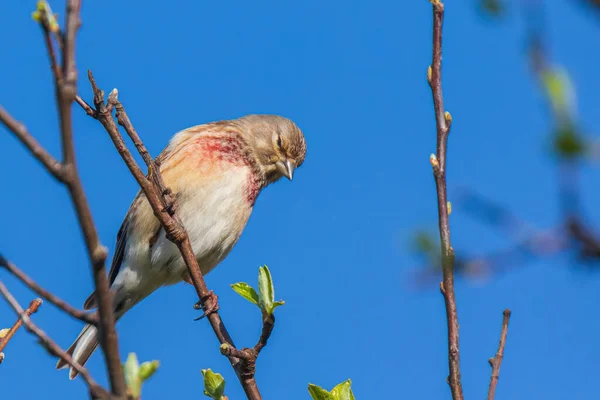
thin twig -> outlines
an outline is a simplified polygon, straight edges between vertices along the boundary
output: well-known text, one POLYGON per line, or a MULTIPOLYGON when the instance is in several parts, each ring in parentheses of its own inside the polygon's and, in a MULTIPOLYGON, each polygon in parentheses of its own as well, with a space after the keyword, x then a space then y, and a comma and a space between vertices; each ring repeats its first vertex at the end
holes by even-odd
POLYGON ((148 168, 150 177, 153 181, 156 188, 162 194, 161 198, 165 209, 171 217, 175 215, 175 196, 169 188, 165 185, 160 172, 160 165, 152 158, 132 124, 122 104, 119 102, 115 90, 115 96, 109 97, 108 102, 114 106, 118 124, 123 127, 135 146, 148 168))
POLYGON ((1 255, 0 256, 0 267, 3 267, 17 278, 37 294, 62 310, 74 318, 93 325, 97 325, 97 316, 88 312, 76 309, 60 298, 43 288, 21 270, 14 264, 1 255))
POLYGON ((502 327, 499 344, 497 352, 494 357, 489 359, 490 366, 492 367, 492 371, 487 400, 494 400, 496 388, 498 382, 500 371, 501 364, 503 360, 504 352, 508 329, 509 321, 511 316, 511 312, 509 309, 505 309, 503 313, 503 318, 502 327))
MULTIPOLYGON (((56 61, 56 56, 54 51, 53 46, 52 38, 54 38, 58 44, 59 50, 62 52, 64 48, 63 35, 60 29, 50 30, 47 19, 42 19, 42 24, 47 47, 49 50, 49 55, 51 63, 51 67, 53 71, 55 76, 59 76, 63 73, 58 68, 56 61)), ((82 99, 80 95, 76 94, 75 100, 81 107, 85 111, 87 115, 94 117, 95 115, 95 111, 86 101, 82 99)))
MULTIPOLYGON (((209 312, 206 313, 211 326, 220 343, 236 348, 217 311, 218 307, 215 296, 207 287, 199 267, 188 236, 183 225, 174 211, 170 190, 164 186, 159 167, 149 154, 130 122, 123 107, 118 100, 116 90, 110 93, 107 104, 104 103, 104 93, 97 85, 90 70, 88 75, 94 94, 94 104, 96 111, 96 117, 106 130, 122 158, 144 193, 156 216, 165 231, 167 238, 177 246, 188 269, 188 273, 199 298, 209 312), (123 126, 132 139, 147 165, 150 178, 146 177, 127 148, 111 113, 113 108, 117 110, 119 123, 123 126)), ((255 400, 262 399, 254 377, 254 370, 249 370, 246 362, 240 362, 239 357, 232 356, 228 357, 249 400, 255 400)))
POLYGON ((267 315, 263 317, 263 324, 259 340, 253 349, 257 356, 264 347, 266 346, 267 342, 271 335, 274 328, 275 320, 275 315, 267 315))
POLYGON ((430 0, 433 7, 433 47, 432 62, 428 74, 428 79, 432 92, 436 120, 437 140, 436 155, 432 155, 430 159, 433 169, 437 192, 440 239, 442 246, 442 259, 443 281, 440 286, 445 302, 448 332, 449 383, 454 400, 460 400, 464 398, 462 389, 460 369, 459 338, 459 329, 457 309, 454 288, 454 251, 451 245, 446 184, 446 159, 447 141, 452 119, 449 113, 445 111, 443 99, 441 70, 442 50, 442 30, 444 14, 444 4, 439 0, 430 0))
MULTIPOLYGON (((21 327, 23 322, 21 318, 19 318, 10 329, 6 335, 0 339, 0 354, 19 328, 21 327)), ((30 302, 29 307, 24 311, 25 315, 30 316, 38 310, 42 303, 42 299, 35 299, 30 302)))
POLYGON ((22 308, 3 283, 0 280, 0 293, 6 300, 16 313, 28 331, 37 336, 41 343, 49 353, 60 358, 76 370, 82 377, 88 386, 90 391, 95 398, 109 398, 108 393, 92 379, 86 368, 73 361, 71 357, 64 351, 38 327, 33 323, 26 312, 22 308))
POLYGON ((65 178, 65 174, 60 162, 55 159, 28 131, 26 127, 15 119, 0 105, 0 121, 5 125, 7 129, 13 132, 15 136, 48 171, 56 179, 61 182, 64 182, 65 178))

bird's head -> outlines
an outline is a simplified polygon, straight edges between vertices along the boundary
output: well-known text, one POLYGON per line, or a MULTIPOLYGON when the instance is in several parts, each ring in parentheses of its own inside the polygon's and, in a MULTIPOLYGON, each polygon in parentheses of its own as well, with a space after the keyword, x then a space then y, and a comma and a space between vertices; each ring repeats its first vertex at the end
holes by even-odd
POLYGON ((241 130, 253 156, 257 161, 262 174, 268 183, 272 183, 284 176, 292 180, 295 171, 304 161, 306 153, 306 144, 304 136, 300 129, 289 119, 274 115, 255 115, 242 117, 236 121, 241 130))

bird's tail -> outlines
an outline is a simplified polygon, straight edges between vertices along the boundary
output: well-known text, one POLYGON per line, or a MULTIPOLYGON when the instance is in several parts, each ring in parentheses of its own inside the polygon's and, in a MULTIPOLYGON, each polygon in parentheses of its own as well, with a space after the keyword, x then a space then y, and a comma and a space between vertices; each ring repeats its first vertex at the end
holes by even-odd
MULTIPOLYGON (((97 329, 94 325, 87 324, 83 329, 77 338, 67 351, 67 353, 71 356, 73 361, 83 366, 87 361, 98 346, 99 342, 98 341, 97 329)), ((67 368, 69 365, 64 360, 60 359, 55 367, 59 369, 67 368)), ((79 373, 72 368, 70 370, 69 377, 72 381, 79 373)))

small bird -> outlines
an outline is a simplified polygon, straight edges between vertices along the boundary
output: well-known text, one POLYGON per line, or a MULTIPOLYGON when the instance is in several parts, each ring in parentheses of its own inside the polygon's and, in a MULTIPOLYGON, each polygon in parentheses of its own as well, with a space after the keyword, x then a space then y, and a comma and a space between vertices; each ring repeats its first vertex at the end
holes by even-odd
MULTIPOLYGON (((295 169, 303 164, 306 153, 306 143, 302 131, 290 120, 281 116, 256 114, 235 119, 194 126, 177 133, 157 158, 165 185, 175 193, 177 212, 188 234, 193 251, 203 274, 207 274, 227 256, 242 234, 261 190, 284 176, 292 180, 295 169)), ((188 279, 187 268, 176 246, 167 239, 144 194, 140 190, 133 201, 118 232, 115 252, 109 274, 115 318, 119 319, 131 308, 163 285, 170 285, 188 279)), ((97 328, 88 323, 68 350, 74 362, 84 365, 98 345, 97 328)), ((85 301, 84 309, 89 310, 97 307, 95 293, 85 301)), ((56 369, 69 367, 60 359, 56 369)), ((78 373, 71 368, 69 376, 72 380, 78 373)))

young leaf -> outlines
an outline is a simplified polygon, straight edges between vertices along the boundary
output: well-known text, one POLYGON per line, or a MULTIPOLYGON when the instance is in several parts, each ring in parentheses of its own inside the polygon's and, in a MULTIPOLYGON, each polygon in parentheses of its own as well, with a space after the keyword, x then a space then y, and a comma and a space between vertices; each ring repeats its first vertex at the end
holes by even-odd
POLYGON ((330 393, 324 389, 318 386, 313 384, 309 384, 308 387, 309 394, 310 394, 313 400, 336 400, 331 393, 330 393))
POLYGON ((572 159, 582 155, 586 149, 586 142, 579 132, 576 131, 575 127, 567 124, 558 129, 554 137, 554 148, 558 155, 565 158, 572 159))
POLYGON ((349 378, 348 380, 339 384, 332 389, 331 393, 336 400, 356 400, 351 389, 351 381, 349 378))
POLYGON ((266 265, 259 267, 258 285, 259 301, 260 307, 267 313, 271 315, 273 306, 274 298, 274 289, 270 272, 266 265))
POLYGON ((314 400, 356 400, 351 389, 351 380, 349 379, 333 387, 331 393, 322 388, 318 386, 313 384, 309 384, 308 388, 309 392, 314 400))
POLYGON ((248 284, 243 282, 239 282, 231 285, 232 289, 241 296, 255 305, 259 305, 259 297, 255 290, 248 284))
POLYGON ((575 107, 575 91, 569 75, 566 70, 558 67, 549 69, 542 74, 542 80, 546 89, 546 93, 554 109, 555 113, 562 117, 568 117, 572 114, 575 107))
POLYGON ((258 287, 259 299, 259 307, 267 314, 272 315, 274 310, 276 307, 284 304, 284 302, 282 301, 275 302, 274 287, 269 269, 266 265, 259 267, 258 287))
POLYGON ((159 366, 159 361, 155 360, 154 361, 142 363, 139 369, 138 375, 139 379, 143 382, 151 377, 157 370, 159 366))
POLYGON ((201 370, 204 380, 204 388, 205 386, 204 394, 214 400, 221 400, 224 394, 225 382, 221 374, 212 372, 212 369, 203 369, 201 370))
POLYGON ((285 301, 275 301, 273 304, 273 311, 276 307, 281 306, 285 304, 285 301))
POLYGON ((47 25, 52 32, 58 32, 59 28, 59 25, 56 19, 55 15, 52 11, 48 2, 44 0, 40 0, 37 4, 36 9, 32 14, 32 19, 37 22, 43 22, 42 19, 45 18, 47 25))
POLYGON ((128 357, 124 366, 124 373, 126 384, 128 389, 128 393, 131 397, 135 398, 139 398, 141 394, 141 382, 139 378, 139 365, 137 357, 135 353, 129 353, 128 357))

